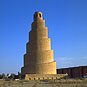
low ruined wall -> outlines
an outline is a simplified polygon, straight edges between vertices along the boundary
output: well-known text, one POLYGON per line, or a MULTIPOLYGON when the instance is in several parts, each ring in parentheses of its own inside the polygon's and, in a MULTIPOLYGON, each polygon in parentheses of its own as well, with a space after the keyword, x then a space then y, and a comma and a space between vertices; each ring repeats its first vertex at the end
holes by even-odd
POLYGON ((26 74, 25 76, 25 80, 39 80, 52 79, 56 79, 63 78, 68 76, 68 74, 26 74))
POLYGON ((87 66, 81 66, 79 67, 73 67, 69 68, 57 69, 57 74, 63 74, 67 73, 71 78, 80 78, 85 76, 86 74, 87 76, 87 66))

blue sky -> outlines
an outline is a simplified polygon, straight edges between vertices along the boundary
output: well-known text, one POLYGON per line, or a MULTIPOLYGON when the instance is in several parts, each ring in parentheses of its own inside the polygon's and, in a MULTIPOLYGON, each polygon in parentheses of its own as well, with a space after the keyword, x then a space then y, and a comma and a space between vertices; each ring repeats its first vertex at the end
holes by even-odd
POLYGON ((21 71, 21 67, 23 66, 23 56, 26 52, 26 43, 28 42, 29 38, 29 32, 31 29, 31 24, 33 21, 33 16, 34 12, 39 11, 41 11, 43 14, 43 18, 45 19, 46 23, 46 27, 48 27, 48 34, 50 39, 51 37, 51 43, 52 47, 51 47, 54 51, 54 60, 56 60, 57 64, 57 68, 72 67, 78 66, 82 66, 87 65, 87 0, 0 0, 0 73, 16 73, 19 71, 21 71))

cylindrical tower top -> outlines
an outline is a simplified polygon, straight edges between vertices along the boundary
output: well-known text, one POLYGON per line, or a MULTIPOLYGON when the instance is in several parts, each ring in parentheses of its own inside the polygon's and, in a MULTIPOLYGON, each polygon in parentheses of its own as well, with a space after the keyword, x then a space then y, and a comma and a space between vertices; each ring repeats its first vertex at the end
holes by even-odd
POLYGON ((42 17, 42 13, 40 12, 35 12, 34 17, 34 21, 42 20, 43 18, 42 17))

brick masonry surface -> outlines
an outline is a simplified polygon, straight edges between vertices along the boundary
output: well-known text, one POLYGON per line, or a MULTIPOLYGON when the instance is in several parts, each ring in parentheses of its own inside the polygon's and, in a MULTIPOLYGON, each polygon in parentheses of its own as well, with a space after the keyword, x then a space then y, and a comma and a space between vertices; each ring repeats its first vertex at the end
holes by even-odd
POLYGON ((67 68, 57 69, 57 74, 63 74, 67 73, 71 78, 81 78, 82 76, 82 78, 86 76, 87 76, 87 66, 81 66, 77 67, 73 67, 67 68))

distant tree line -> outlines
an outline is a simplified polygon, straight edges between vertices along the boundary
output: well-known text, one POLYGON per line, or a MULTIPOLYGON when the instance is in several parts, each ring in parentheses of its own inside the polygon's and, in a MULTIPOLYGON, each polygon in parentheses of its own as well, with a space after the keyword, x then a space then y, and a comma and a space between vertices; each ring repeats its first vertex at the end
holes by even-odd
POLYGON ((0 74, 0 79, 10 80, 21 79, 22 74, 19 72, 18 71, 18 75, 17 75, 13 73, 5 75, 4 73, 0 74))

